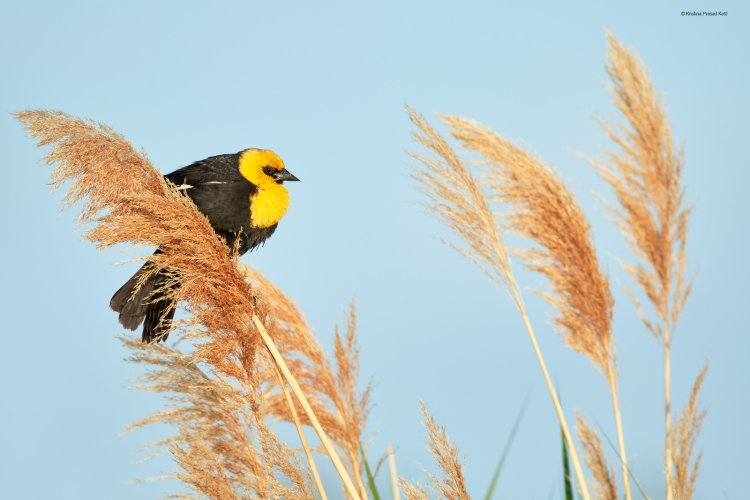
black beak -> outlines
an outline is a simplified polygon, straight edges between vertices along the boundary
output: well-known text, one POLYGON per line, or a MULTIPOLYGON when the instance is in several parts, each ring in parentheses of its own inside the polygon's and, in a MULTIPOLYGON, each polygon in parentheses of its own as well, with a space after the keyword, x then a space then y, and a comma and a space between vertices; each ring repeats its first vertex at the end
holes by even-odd
POLYGON ((299 179, 288 171, 285 167, 283 170, 277 171, 274 175, 274 179, 279 183, 286 181, 299 181, 299 179))

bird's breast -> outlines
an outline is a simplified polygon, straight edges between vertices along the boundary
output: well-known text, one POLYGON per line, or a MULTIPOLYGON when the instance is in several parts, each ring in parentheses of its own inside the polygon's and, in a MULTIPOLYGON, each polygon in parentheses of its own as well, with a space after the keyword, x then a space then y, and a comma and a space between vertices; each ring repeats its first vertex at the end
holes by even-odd
POLYGON ((250 196, 251 226, 259 228, 267 228, 278 223, 287 211, 290 202, 288 190, 279 184, 273 184, 275 185, 264 189, 259 189, 250 196))

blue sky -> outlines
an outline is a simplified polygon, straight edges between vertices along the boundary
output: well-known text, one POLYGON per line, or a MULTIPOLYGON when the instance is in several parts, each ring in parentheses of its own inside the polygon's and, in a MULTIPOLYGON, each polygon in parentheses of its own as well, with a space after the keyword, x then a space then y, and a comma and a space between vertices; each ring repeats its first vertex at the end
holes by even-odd
MULTIPOLYGON (((41 154, 8 113, 25 108, 51 108, 104 121, 145 151, 165 173, 205 156, 252 147, 274 148, 303 182, 290 186, 293 205, 271 242, 244 260, 260 269, 297 301, 326 347, 350 297, 358 301, 362 378, 377 381, 369 427, 371 460, 377 460, 389 442, 396 448, 401 475, 425 481, 421 468, 436 469, 426 450, 417 408, 420 398, 460 445, 470 490, 482 496, 525 395, 531 400, 497 491, 503 498, 560 498, 559 429, 520 319, 505 296, 474 267, 436 240, 447 232, 423 210, 409 171, 415 164, 403 151, 414 148, 404 102, 425 114, 446 113, 472 117, 535 150, 558 169, 590 216, 603 264, 611 276, 617 303, 615 319, 626 440, 633 470, 654 499, 662 495, 662 378, 660 346, 642 327, 621 287, 629 283, 616 262, 628 252, 595 198, 610 193, 576 153, 596 156, 606 142, 592 118, 616 116, 604 85, 605 27, 640 53, 668 104, 676 140, 685 147, 687 200, 695 206, 688 249, 696 286, 674 338, 674 406, 682 408, 693 379, 706 358, 712 363, 702 398, 709 411, 699 445, 705 451, 697 498, 743 498, 747 489, 749 342, 746 327, 748 168, 745 150, 750 76, 746 60, 748 12, 743 2, 596 2, 576 5, 553 2, 387 2, 378 4, 257 2, 5 2, 0 20, 0 145, 5 157, 0 207, 6 236, 0 251, 5 266, 0 305, 3 319, 2 410, 0 414, 0 495, 4 498, 151 498, 176 490, 177 484, 161 481, 133 484, 129 481, 162 475, 172 467, 167 457, 140 464, 143 444, 169 431, 160 427, 123 436, 125 426, 159 407, 160 398, 126 389, 138 371, 121 360, 126 354, 116 338, 121 331, 107 301, 137 264, 114 265, 135 255, 125 248, 99 252, 83 239, 73 211, 60 212, 61 193, 50 193, 47 169, 36 165, 41 154), (726 17, 682 17, 685 9, 729 11, 726 17)), ((564 347, 551 327, 548 307, 527 291, 530 313, 570 419, 575 407, 615 436, 605 383, 586 360, 564 347)), ((540 286, 539 278, 520 272, 522 287, 540 286)), ((327 468, 324 480, 337 492, 334 474, 327 468)))

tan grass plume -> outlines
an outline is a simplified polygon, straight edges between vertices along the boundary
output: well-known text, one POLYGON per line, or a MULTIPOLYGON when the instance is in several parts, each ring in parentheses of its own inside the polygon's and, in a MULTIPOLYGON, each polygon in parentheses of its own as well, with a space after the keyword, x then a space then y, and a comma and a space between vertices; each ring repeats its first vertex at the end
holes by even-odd
POLYGON ((416 484, 411 483, 405 479, 402 478, 400 482, 401 487, 404 491, 405 496, 407 500, 429 500, 429 496, 423 486, 416 484))
POLYGON ((577 423, 578 437, 584 448, 586 464, 593 476, 594 482, 594 491, 595 497, 599 500, 618 500, 617 488, 617 484, 613 468, 607 462, 598 435, 588 427, 581 415, 577 413, 577 423))
MULTIPOLYGON (((418 113, 407 107, 407 113, 420 132, 412 134, 415 139, 432 152, 431 156, 411 154, 422 163, 424 168, 416 171, 415 177, 431 201, 429 208, 465 243, 465 247, 452 246, 475 263, 492 279, 505 287, 521 314, 570 452, 571 459, 581 492, 585 500, 589 497, 580 462, 556 391, 553 385, 512 270, 508 251, 503 240, 501 230, 490 207, 490 202, 480 183, 466 167, 446 141, 418 113)), ((593 354, 595 363, 608 359, 609 338, 603 339, 593 334, 582 338, 579 347, 593 354)), ((592 300, 600 299, 606 310, 603 314, 597 309, 592 317, 608 324, 611 305, 607 301, 608 286, 603 291, 593 286, 594 291, 599 292, 592 300)), ((444 118, 449 125, 458 126, 460 119, 444 118)))
MULTIPOLYGON (((438 425, 427 410, 423 402, 420 402, 420 408, 428 435, 428 443, 432 456, 437 463, 443 474, 442 479, 426 471, 434 487, 439 493, 441 497, 450 500, 468 500, 470 496, 467 490, 458 448, 450 439, 444 427, 438 425)), ((401 484, 407 499, 421 500, 428 497, 424 488, 420 485, 410 483, 402 478, 401 484)))
POLYGON ((673 469, 668 477, 674 497, 681 500, 692 500, 695 492, 695 486, 701 462, 702 453, 695 454, 696 441, 701 429, 707 411, 700 408, 699 394, 708 369, 707 363, 697 376, 691 391, 690 398, 681 415, 677 417, 670 436, 671 449, 673 450, 673 469))
POLYGON ((421 162, 424 168, 416 171, 415 178, 420 183, 422 190, 431 200, 430 210, 463 241, 466 247, 460 247, 448 242, 447 244, 473 262, 495 282, 510 288, 514 283, 510 260, 502 236, 495 223, 495 219, 479 184, 450 146, 420 115, 407 106, 406 110, 411 120, 418 128, 420 133, 413 133, 412 137, 432 152, 431 157, 409 152, 411 156, 421 162))
MULTIPOLYGON (((613 101, 627 123, 623 126, 602 122, 607 137, 615 144, 615 150, 608 150, 604 160, 592 163, 606 182, 611 186, 618 200, 619 208, 613 210, 615 220, 625 237, 636 261, 624 267, 634 279, 652 306, 655 318, 644 309, 634 293, 629 293, 637 306, 639 316, 647 328, 662 341, 664 360, 665 409, 665 471, 668 476, 671 469, 672 453, 669 437, 671 430, 671 350, 672 334, 691 290, 691 281, 687 275, 687 260, 686 245, 690 208, 685 205, 682 175, 684 164, 683 153, 675 149, 666 109, 659 97, 644 65, 635 52, 624 47, 615 36, 607 31, 608 53, 606 68, 610 78, 613 101)), ((670 484, 667 480, 667 500, 675 499, 670 484)))
POLYGON ((490 201, 512 208, 503 218, 504 223, 513 231, 537 244, 535 248, 521 252, 522 259, 530 269, 547 277, 553 292, 540 294, 557 310, 555 321, 567 345, 587 357, 605 376, 610 390, 617 427, 625 495, 627 499, 631 499, 617 382, 617 368, 612 327, 612 313, 614 302, 607 277, 600 267, 589 224, 576 199, 551 166, 475 121, 457 117, 445 116, 442 121, 452 128, 452 134, 468 149, 481 155, 489 165, 483 182, 490 193, 490 201))
POLYGON ((170 407, 132 424, 130 430, 154 423, 168 424, 178 429, 177 435, 151 444, 158 450, 164 448, 170 451, 181 470, 174 474, 196 494, 214 498, 278 497, 306 499, 315 498, 309 489, 310 479, 293 452, 277 439, 266 423, 265 410, 257 382, 240 391, 235 383, 212 375, 201 368, 202 362, 193 354, 186 354, 164 344, 145 344, 134 337, 122 337, 122 341, 131 352, 128 361, 144 365, 147 370, 140 378, 138 388, 162 394, 171 402, 170 407))
POLYGON ((607 372, 614 356, 612 341, 612 309, 614 304, 607 276, 601 271, 590 231, 590 225, 574 197, 551 167, 479 123, 459 117, 444 116, 443 120, 452 130, 453 135, 468 149, 482 155, 489 165, 484 181, 490 193, 490 200, 513 208, 503 219, 510 229, 538 244, 538 247, 521 253, 528 268, 548 278, 553 293, 541 294, 558 312, 555 321, 569 346, 590 359, 599 370, 607 372))

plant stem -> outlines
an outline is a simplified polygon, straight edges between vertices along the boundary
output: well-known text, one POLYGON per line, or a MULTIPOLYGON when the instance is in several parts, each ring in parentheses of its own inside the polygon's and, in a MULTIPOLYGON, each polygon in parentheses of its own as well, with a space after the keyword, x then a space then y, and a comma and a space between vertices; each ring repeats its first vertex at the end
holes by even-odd
POLYGON ((289 384, 319 437, 335 468, 342 479, 346 490, 353 500, 362 500, 331 442, 321 425, 296 379, 289 369, 285 361, 257 315, 253 314, 251 318, 266 346, 284 377, 289 384))
POLYGON ((353 471, 355 475, 354 479, 356 480, 362 498, 366 500, 367 496, 366 489, 363 481, 361 473, 358 467, 357 468, 358 461, 354 455, 353 457, 350 450, 350 459, 353 466, 353 471))
POLYGON ((278 366, 275 366, 279 384, 283 391, 286 401, 291 413, 301 442, 308 460, 321 500, 327 500, 327 496, 321 480, 311 452, 308 445, 293 401, 290 395, 278 366))
POLYGON ((395 455, 393 449, 390 444, 387 447, 386 451, 389 468, 392 490, 393 500, 400 500, 400 494, 398 482, 398 476, 396 464, 395 455))
POLYGON ((670 356, 671 342, 668 322, 664 321, 664 342, 663 346, 664 356, 664 372, 665 404, 665 459, 666 500, 673 500, 673 494, 670 480, 672 469, 672 455, 670 439, 671 429, 671 369, 670 356))
POLYGON ((619 397, 616 379, 615 369, 611 361, 606 374, 609 385, 612 401, 617 431, 618 439, 620 460, 622 469, 623 486, 626 500, 631 500, 631 493, 629 475, 622 422, 621 412, 619 402, 619 397))
POLYGON ((583 500, 590 500, 590 498, 585 480, 578 456, 556 391, 553 385, 535 335, 529 319, 526 310, 516 286, 510 286, 511 290, 514 296, 514 300, 518 306, 541 369, 556 412, 566 441, 568 445, 569 451, 583 500))

